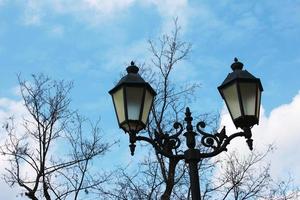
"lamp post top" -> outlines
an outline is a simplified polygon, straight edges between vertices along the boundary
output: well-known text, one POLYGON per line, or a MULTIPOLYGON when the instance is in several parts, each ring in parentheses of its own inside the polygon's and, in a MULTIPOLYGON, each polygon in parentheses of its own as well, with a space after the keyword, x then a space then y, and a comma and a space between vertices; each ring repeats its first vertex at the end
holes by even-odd
POLYGON ((156 94, 155 90, 150 86, 150 84, 143 79, 138 72, 139 72, 139 68, 137 67, 133 61, 132 60, 130 66, 127 67, 126 70, 128 74, 121 78, 120 80, 114 88, 109 91, 110 94, 112 94, 123 86, 125 85, 129 86, 138 87, 143 87, 141 86, 148 88, 148 90, 155 96, 156 94))
POLYGON ((233 71, 238 70, 242 70, 243 68, 243 63, 239 62, 237 58, 235 56, 234 61, 234 62, 231 66, 231 67, 233 71))
POLYGON ((131 73, 136 74, 138 73, 139 69, 132 60, 131 62, 131 65, 126 68, 127 73, 131 73))
POLYGON ((229 73, 223 82, 218 88, 219 90, 225 86, 229 85, 233 82, 237 81, 257 82, 258 82, 260 90, 263 91, 263 88, 259 78, 257 78, 246 70, 243 69, 243 63, 239 62, 237 58, 234 58, 234 62, 231 66, 233 72, 229 73))

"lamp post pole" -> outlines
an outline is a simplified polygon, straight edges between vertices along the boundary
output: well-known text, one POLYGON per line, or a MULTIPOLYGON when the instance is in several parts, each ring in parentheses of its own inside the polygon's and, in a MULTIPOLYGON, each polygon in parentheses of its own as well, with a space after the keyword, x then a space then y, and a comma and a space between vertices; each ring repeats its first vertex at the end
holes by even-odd
POLYGON ((183 135, 186 137, 186 144, 189 149, 184 152, 185 160, 186 164, 187 162, 189 166, 189 172, 191 189, 192 199, 201 200, 200 191, 199 177, 198 170, 198 162, 200 161, 198 157, 197 159, 197 155, 201 152, 197 149, 195 149, 195 144, 196 146, 195 140, 195 136, 197 135, 193 130, 192 122, 193 118, 191 117, 191 113, 189 108, 187 108, 186 111, 185 116, 186 114, 185 120, 187 124, 186 127, 187 132, 183 135))
POLYGON ((116 86, 108 92, 112 95, 112 97, 119 125, 125 132, 129 134, 129 138, 131 155, 134 155, 137 140, 138 141, 143 141, 152 145, 156 152, 168 158, 179 160, 184 160, 187 164, 188 162, 192 200, 201 200, 198 167, 198 163, 203 159, 213 157, 226 150, 231 140, 237 137, 244 137, 251 151, 253 149, 251 128, 259 122, 259 111, 261 99, 261 93, 263 90, 260 80, 245 70, 243 70, 243 64, 235 58, 231 67, 234 72, 230 72, 218 89, 225 102, 236 128, 241 128, 242 131, 227 135, 224 127, 220 132, 210 133, 206 133, 203 129, 206 127, 204 122, 198 122, 194 129, 192 122, 193 120, 190 109, 187 106, 185 114, 185 122, 186 126, 185 129, 181 123, 175 122, 173 126, 175 130, 173 135, 155 132, 154 137, 146 137, 137 133, 146 127, 147 121, 156 93, 152 87, 138 74, 139 68, 135 66, 133 61, 127 69, 128 74, 122 78, 116 86), (181 154, 179 150, 183 150, 181 147, 181 135, 185 136, 187 149, 181 154), (201 136, 200 144, 209 150, 202 152, 197 147, 196 136, 201 136))
POLYGON ((192 198, 194 200, 201 200, 200 189, 199 179, 198 170, 198 161, 196 160, 192 160, 188 162, 189 166, 189 169, 190 183, 192 198))

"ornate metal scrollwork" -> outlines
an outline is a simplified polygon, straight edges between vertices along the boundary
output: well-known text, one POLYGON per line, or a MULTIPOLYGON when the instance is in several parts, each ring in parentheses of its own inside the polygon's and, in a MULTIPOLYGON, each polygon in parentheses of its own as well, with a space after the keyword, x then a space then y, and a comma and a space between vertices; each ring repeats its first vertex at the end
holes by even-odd
MULTIPOLYGON (((181 134, 182 134, 184 130, 184 126, 180 123, 179 122, 175 122, 173 126, 174 129, 176 129, 176 133, 172 135, 166 134, 156 131, 155 132, 155 141, 157 145, 160 149, 164 151, 168 151, 175 150, 179 148, 181 144, 181 140, 179 138, 181 134)), ((203 130, 206 126, 205 122, 201 121, 196 126, 196 131, 202 135, 201 140, 201 144, 206 147, 215 150, 219 149, 222 146, 223 142, 229 137, 226 135, 225 126, 220 132, 214 133, 216 134, 207 133, 203 130)), ((187 137, 187 140, 193 138, 197 135, 193 131, 192 121, 193 119, 190 112, 189 108, 187 108, 186 116, 185 121, 187 122, 186 133, 184 134, 182 135, 188 136, 185 134, 189 132, 193 132, 193 136, 187 137)))
POLYGON ((137 136, 135 132, 130 134, 130 147, 132 155, 135 149, 135 142, 143 140, 153 145, 156 151, 163 155, 167 157, 175 157, 179 159, 185 159, 185 154, 180 154, 178 150, 181 144, 180 138, 181 134, 186 137, 186 142, 188 149, 195 149, 197 132, 201 135, 201 144, 206 147, 213 150, 201 152, 199 148, 199 154, 197 158, 202 158, 211 157, 216 155, 222 152, 227 150, 226 148, 232 139, 236 137, 246 137, 249 148, 252 150, 252 142, 251 135, 251 128, 245 129, 241 132, 234 133, 229 136, 225 135, 227 134, 224 126, 221 131, 213 134, 208 133, 203 130, 206 126, 205 122, 201 121, 196 126, 196 131, 193 130, 192 120, 193 120, 189 108, 186 108, 186 115, 185 119, 186 123, 185 129, 181 123, 177 122, 173 123, 173 128, 177 131, 172 135, 158 131, 154 131, 154 138, 151 137, 137 136))
POLYGON ((155 131, 155 141, 158 146, 159 147, 163 150, 171 151, 171 150, 179 148, 180 144, 181 146, 181 142, 179 138, 179 137, 183 131, 184 130, 182 124, 178 123, 180 122, 175 122, 173 126, 174 129, 179 129, 176 133, 172 135, 161 133, 157 131, 155 131))
POLYGON ((205 128, 206 125, 205 122, 201 121, 196 126, 197 131, 202 135, 201 142, 205 147, 207 147, 215 149, 220 148, 225 138, 226 139, 227 137, 225 127, 218 133, 218 132, 214 134, 207 133, 200 129, 205 128))

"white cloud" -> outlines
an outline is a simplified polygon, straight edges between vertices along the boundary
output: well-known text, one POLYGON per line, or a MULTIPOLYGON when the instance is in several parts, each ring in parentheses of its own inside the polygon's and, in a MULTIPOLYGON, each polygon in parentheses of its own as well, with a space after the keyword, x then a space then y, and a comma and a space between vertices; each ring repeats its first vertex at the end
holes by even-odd
POLYGON ((137 65, 141 64, 138 62, 148 62, 147 58, 151 57, 150 56, 150 52, 146 50, 149 48, 148 43, 143 40, 141 40, 133 43, 129 45, 124 47, 124 45, 116 46, 110 49, 104 54, 102 56, 105 61, 106 65, 104 69, 110 72, 118 70, 122 72, 124 72, 124 71, 127 65, 128 66, 131 61, 134 61, 137 65), (111 59, 115 57, 119 59, 111 59))
POLYGON ((80 0, 76 1, 68 0, 64 1, 56 0, 47 0, 43 1, 35 0, 30 0, 24 4, 24 14, 22 20, 25 25, 39 25, 43 23, 44 18, 58 14, 59 15, 69 15, 79 20, 87 23, 90 25, 97 25, 107 21, 115 17, 119 17, 123 10, 127 9, 135 0, 121 0, 123 1, 115 0, 80 0))
MULTIPOLYGON (((9 117, 13 116, 16 122, 17 123, 21 121, 26 111, 23 105, 23 101, 17 101, 5 98, 0 98, 0 118, 1 128, 4 122, 8 120, 9 117)), ((19 194, 19 190, 16 188, 11 188, 5 183, 3 179, 1 179, 0 182, 0 199, 15 199, 18 194, 19 194)), ((1 155, 0 158, 0 172, 1 174, 5 173, 5 168, 9 167, 9 163, 5 160, 7 159, 1 155)), ((2 145, 5 139, 4 135, 6 135, 2 127, 0 130, 0 144, 2 145)))
POLYGON ((11 92, 12 95, 19 97, 21 96, 20 86, 14 86, 16 87, 12 87, 11 92))
POLYGON ((56 25, 52 27, 49 31, 49 32, 51 36, 60 38, 63 37, 64 33, 64 27, 61 25, 56 25))
POLYGON ((135 1, 133 0, 121 0, 123 1, 115 0, 84 0, 83 3, 83 5, 85 5, 87 9, 94 10, 94 11, 108 15, 112 13, 116 12, 125 8, 127 8, 135 1))
MULTIPOLYGON (((10 122, 11 118, 13 118, 14 122, 15 131, 13 132, 18 136, 23 135, 26 131, 23 125, 24 123, 24 119, 30 120, 31 117, 26 108, 24 104, 23 100, 14 100, 7 98, 0 98, 0 145, 2 148, 6 141, 8 135, 6 131, 6 122, 10 122)), ((0 199, 15 199, 21 196, 24 191, 16 183, 12 189, 4 180, 0 178, 0 199)), ((10 168, 11 166, 8 160, 9 157, 6 155, 0 155, 0 176, 2 177, 3 174, 6 174, 6 168, 10 168)), ((35 177, 35 172, 30 166, 25 163, 21 166, 20 171, 21 177, 35 177)), ((33 148, 36 143, 32 138, 29 137, 25 139, 29 144, 29 148, 33 148)), ((56 151, 57 151, 58 145, 52 144, 50 151, 49 149, 49 154, 51 154, 56 151)), ((30 125, 30 123, 28 123, 26 128, 30 129, 34 128, 34 125, 30 125)))
POLYGON ((162 32, 167 33, 173 30, 174 22, 173 24, 173 19, 177 17, 178 17, 179 22, 178 24, 182 27, 183 31, 185 30, 188 25, 189 17, 193 14, 194 10, 190 7, 188 1, 186 0, 145 0, 140 2, 142 3, 140 4, 149 5, 153 5, 163 19, 162 30, 162 32))
POLYGON ((160 13, 165 16, 173 16, 179 12, 182 12, 182 9, 186 7, 188 3, 187 0, 144 0, 144 3, 148 4, 152 4, 156 6, 160 13))
MULTIPOLYGON (((254 142, 254 148, 262 152, 268 144, 274 144, 276 149, 274 153, 270 155, 271 167, 271 173, 277 178, 283 177, 290 173, 298 184, 300 184, 300 173, 299 169, 300 163, 300 158, 297 152, 297 148, 300 141, 300 125, 299 121, 300 117, 300 90, 290 103, 281 105, 271 111, 268 117, 262 108, 260 122, 259 126, 255 126, 252 131, 254 142)), ((221 118, 221 125, 226 125, 228 135, 236 131, 229 114, 227 111, 223 111, 221 118)), ((248 152, 246 142, 240 139, 239 140, 233 141, 228 150, 238 149, 239 152, 248 152)))
POLYGON ((4 5, 4 4, 6 0, 0 0, 0 6, 4 5))
POLYGON ((26 112, 22 101, 17 101, 6 98, 0 98, 0 121, 2 122, 6 120, 8 118, 13 115, 16 119, 20 119, 22 118, 24 113, 26 112))
POLYGON ((53 7, 55 11, 65 14, 73 16, 73 17, 90 25, 98 25, 116 18, 122 16, 125 10, 133 4, 134 0, 124 0, 120 1, 116 0, 81 0, 76 2, 72 1, 66 1, 62 2, 60 1, 56 1, 47 4, 53 7))
POLYGON ((36 0, 28 0, 25 5, 24 14, 22 20, 25 25, 40 25, 43 15, 42 7, 42 3, 36 0))
POLYGON ((172 19, 175 17, 179 17, 179 23, 183 28, 187 25, 189 16, 192 14, 192 8, 188 4, 188 0, 144 0, 140 1, 134 0, 80 0, 76 1, 68 0, 63 1, 57 0, 46 0, 42 1, 36 0, 31 0, 23 4, 24 8, 24 13, 22 20, 25 25, 41 25, 46 17, 57 15, 67 15, 71 16, 77 20, 93 26, 101 24, 117 18, 121 18, 131 6, 136 5, 154 6, 164 21, 163 28, 164 33, 172 28, 173 24, 172 19))

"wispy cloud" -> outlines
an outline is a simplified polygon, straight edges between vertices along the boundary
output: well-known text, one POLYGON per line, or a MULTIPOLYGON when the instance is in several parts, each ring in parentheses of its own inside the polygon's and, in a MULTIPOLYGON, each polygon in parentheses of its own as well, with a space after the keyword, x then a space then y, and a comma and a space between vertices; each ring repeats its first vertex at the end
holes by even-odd
MULTIPOLYGON (((4 124, 12 115, 17 123, 21 121, 24 116, 26 112, 22 101, 17 101, 6 98, 0 98, 0 124, 1 122, 0 131, 0 136, 1 134, 0 142, 1 146, 4 142, 6 137, 5 136, 5 132, 4 130, 5 128, 4 124)), ((13 188, 9 188, 9 185, 5 183, 3 179, 1 179, 0 182, 0 191, 2 191, 0 194, 0 199, 14 199, 19 195, 20 191, 19 189, 13 188)), ((2 155, 0 157, 0 172, 1 174, 6 173, 5 168, 9 168, 9 164, 7 161, 7 157, 6 157, 2 155)), ((18 130, 23 129, 21 125, 18 129, 18 130)))
POLYGON ((141 1, 141 3, 147 5, 154 6, 155 8, 163 19, 162 30, 162 32, 169 32, 173 27, 173 19, 177 17, 178 17, 179 21, 179 23, 182 27, 185 31, 185 29, 188 25, 189 19, 192 14, 193 14, 194 10, 189 5, 188 1, 186 0, 143 0, 145 1, 141 1))
POLYGON ((43 16, 44 15, 43 10, 43 5, 40 1, 32 0, 28 0, 24 5, 24 13, 21 20, 26 25, 41 25, 43 16))
POLYGON ((83 8, 84 6, 86 10, 87 9, 93 10, 99 13, 104 13, 102 14, 110 15, 116 12, 129 7, 135 0, 124 0, 120 1, 116 0, 86 0, 82 1, 83 8))
POLYGON ((120 16, 119 12, 120 13, 134 3, 134 0, 124 0, 120 1, 116 0, 80 0, 76 1, 68 0, 64 1, 56 0, 47 0, 43 1, 35 0, 31 0, 23 4, 24 8, 24 13, 22 19, 25 25, 39 25, 44 22, 42 21, 47 19, 47 17, 52 17, 56 15, 64 15, 71 16, 80 21, 82 21, 91 25, 96 25, 101 24, 114 18, 120 16))
POLYGON ((2 6, 6 1, 7 0, 0 0, 0 6, 2 6))
POLYGON ((43 1, 35 0, 30 0, 27 2, 22 4, 24 11, 22 18, 22 20, 25 25, 41 25, 48 17, 59 16, 70 16, 79 21, 92 26, 98 26, 116 19, 122 19, 122 16, 130 13, 129 10, 132 6, 152 7, 157 10, 158 14, 163 18, 163 30, 169 30, 172 25, 172 18, 179 17, 180 23, 184 28, 189 21, 189 17, 192 13, 192 9, 187 0, 144 0, 140 1, 134 0, 80 0, 76 1, 68 0, 64 1, 56 0, 47 0, 43 1))
POLYGON ((50 28, 49 33, 51 36, 60 38, 63 37, 65 30, 64 32, 64 27, 61 25, 54 25, 54 26, 50 28))

